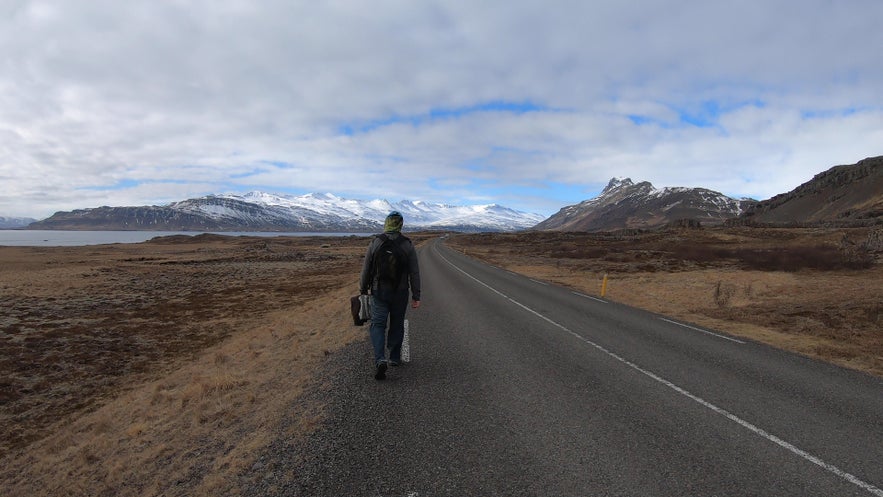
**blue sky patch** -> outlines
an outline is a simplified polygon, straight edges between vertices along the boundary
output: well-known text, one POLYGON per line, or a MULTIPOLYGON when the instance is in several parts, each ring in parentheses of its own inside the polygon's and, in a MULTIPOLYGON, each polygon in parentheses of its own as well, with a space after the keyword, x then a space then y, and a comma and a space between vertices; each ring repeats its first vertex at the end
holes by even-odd
POLYGON ((461 118, 472 114, 497 112, 518 115, 535 112, 547 112, 553 109, 527 101, 521 102, 491 101, 470 106, 450 108, 432 108, 426 114, 410 115, 394 115, 386 118, 359 122, 342 124, 338 128, 338 133, 349 136, 370 132, 383 127, 399 124, 406 124, 417 127, 434 122, 461 118))
POLYGON ((847 117, 861 112, 867 110, 859 107, 847 107, 849 108, 837 109, 829 109, 821 110, 817 109, 801 111, 801 117, 804 119, 827 119, 841 117, 847 117))
POLYGON ((719 122, 721 117, 726 114, 745 107, 752 107, 761 108, 765 107, 765 102, 758 100, 753 100, 725 103, 714 100, 706 100, 696 104, 684 106, 664 104, 677 115, 677 121, 670 121, 640 114, 629 114, 625 116, 636 126, 653 125, 665 129, 671 129, 688 127, 705 128, 719 128, 719 122))

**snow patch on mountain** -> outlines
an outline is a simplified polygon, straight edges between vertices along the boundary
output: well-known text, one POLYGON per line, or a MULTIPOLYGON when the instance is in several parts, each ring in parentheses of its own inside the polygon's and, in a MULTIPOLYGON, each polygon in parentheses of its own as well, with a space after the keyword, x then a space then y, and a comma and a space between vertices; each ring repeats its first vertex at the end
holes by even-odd
MULTIPOLYGON (((313 193, 297 196, 275 194, 257 191, 253 191, 242 195, 232 193, 200 199, 220 199, 257 206, 266 214, 271 212, 279 216, 293 216, 305 221, 312 220, 321 223, 356 223, 364 227, 380 226, 391 211, 398 211, 404 216, 406 229, 433 229, 456 228, 508 231, 530 228, 543 220, 545 216, 518 211, 495 204, 458 206, 414 200, 403 200, 395 203, 380 198, 366 201, 342 198, 330 193, 313 193)), ((215 203, 202 202, 200 208, 203 212, 219 215, 232 215, 237 209, 215 203)))
POLYGON ((594 231, 630 228, 652 228, 685 219, 689 219, 708 224, 719 224, 742 213, 744 206, 754 201, 733 199, 721 193, 702 188, 674 187, 656 188, 647 181, 636 183, 629 178, 615 178, 611 179, 599 196, 564 208, 550 218, 534 227, 539 230, 557 230, 594 231))

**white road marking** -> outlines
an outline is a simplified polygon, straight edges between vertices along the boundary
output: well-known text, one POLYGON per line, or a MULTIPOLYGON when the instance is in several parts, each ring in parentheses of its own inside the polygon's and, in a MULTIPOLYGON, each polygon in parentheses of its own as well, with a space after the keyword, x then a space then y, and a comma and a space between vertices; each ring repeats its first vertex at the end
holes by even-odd
POLYGON ((549 284, 546 282, 541 281, 530 278, 528 279, 533 282, 544 286, 548 286, 549 284))
POLYGON ((699 328, 688 325, 664 318, 660 317, 659 319, 666 322, 680 326, 686 328, 697 331, 719 338, 741 344, 746 344, 746 342, 736 339, 715 333, 699 328))
POLYGON ((410 363, 410 349, 409 326, 409 320, 405 318, 403 326, 404 331, 403 335, 403 339, 400 353, 400 357, 403 363, 410 363))
POLYGON ((571 292, 572 294, 585 298, 599 302, 607 304, 608 302, 599 298, 598 298, 584 294, 577 292, 571 292))
POLYGON ((466 272, 439 253, 440 257, 452 267, 474 281, 528 312, 538 317, 623 364, 639 372, 661 384, 738 424, 759 436, 824 469, 829 472, 879 497, 883 497, 883 490, 862 480, 855 476, 838 468, 778 437, 699 397, 650 371, 645 369, 545 316, 508 296, 466 272))

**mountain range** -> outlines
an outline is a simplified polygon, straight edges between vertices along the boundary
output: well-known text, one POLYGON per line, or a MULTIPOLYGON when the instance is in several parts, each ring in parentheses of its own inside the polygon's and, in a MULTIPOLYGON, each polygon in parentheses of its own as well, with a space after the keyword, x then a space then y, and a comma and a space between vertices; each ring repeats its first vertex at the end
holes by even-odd
MULTIPOLYGON (((791 191, 766 200, 736 199, 705 188, 668 187, 660 189, 645 181, 636 183, 629 178, 613 178, 597 197, 563 208, 546 220, 543 216, 518 211, 495 204, 487 205, 458 206, 417 201, 349 200, 329 193, 298 196, 278 195, 256 191, 243 195, 214 195, 177 202, 165 206, 105 207, 59 212, 48 218, 28 225, 31 229, 100 230, 227 231, 351 232, 362 233, 380 231, 387 212, 395 210, 402 212, 408 230, 494 231, 543 230, 574 231, 605 231, 621 229, 651 229, 672 224, 701 225, 737 224, 778 226, 815 225, 853 226, 883 223, 883 160, 882 156, 865 159, 855 164, 832 167, 791 191)), ((19 224, 8 227, 20 227, 28 222, 19 220, 19 224)))
POLYGON ((459 206, 407 200, 395 203, 384 200, 361 201, 341 198, 329 193, 296 196, 278 195, 256 191, 241 195, 214 195, 177 202, 164 206, 120 207, 102 207, 57 213, 47 219, 31 224, 30 229, 99 230, 223 231, 347 232, 361 233, 382 231, 383 222, 388 213, 395 210, 403 214, 406 230, 431 229, 461 231, 514 231, 530 228, 542 220, 543 216, 518 211, 494 204, 484 205, 459 206))
POLYGON ((582 231, 604 231, 629 228, 650 229, 672 224, 703 225, 830 226, 857 226, 883 223, 883 156, 864 159, 855 164, 834 166, 791 191, 760 202, 752 199, 735 199, 714 191, 702 188, 668 188, 658 189, 648 182, 635 183, 630 179, 613 178, 598 197, 565 208, 533 228, 537 230, 582 231))

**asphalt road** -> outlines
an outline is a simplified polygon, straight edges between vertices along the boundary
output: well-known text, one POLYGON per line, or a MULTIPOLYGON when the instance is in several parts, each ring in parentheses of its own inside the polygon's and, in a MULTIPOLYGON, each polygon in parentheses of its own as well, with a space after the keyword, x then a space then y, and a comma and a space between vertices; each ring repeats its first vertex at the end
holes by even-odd
POLYGON ((369 342, 351 347, 342 359, 327 401, 330 417, 306 446, 288 449, 289 479, 277 481, 271 490, 279 495, 422 496, 883 496, 883 380, 807 359, 718 332, 679 324, 662 316, 582 295, 482 264, 448 249, 437 239, 420 251, 424 301, 420 310, 409 310, 412 363, 390 370, 386 382, 371 377, 369 342))

